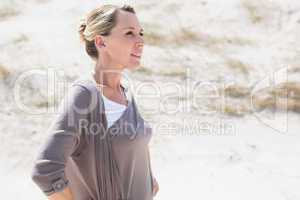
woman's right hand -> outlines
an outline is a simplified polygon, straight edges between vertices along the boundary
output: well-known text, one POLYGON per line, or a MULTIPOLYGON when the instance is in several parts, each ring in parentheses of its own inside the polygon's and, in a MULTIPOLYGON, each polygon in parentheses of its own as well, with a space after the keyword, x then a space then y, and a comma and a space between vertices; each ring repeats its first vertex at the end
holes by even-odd
POLYGON ((59 192, 57 192, 49 196, 49 200, 73 200, 73 196, 71 191, 70 188, 71 187, 66 187, 63 191, 59 192))

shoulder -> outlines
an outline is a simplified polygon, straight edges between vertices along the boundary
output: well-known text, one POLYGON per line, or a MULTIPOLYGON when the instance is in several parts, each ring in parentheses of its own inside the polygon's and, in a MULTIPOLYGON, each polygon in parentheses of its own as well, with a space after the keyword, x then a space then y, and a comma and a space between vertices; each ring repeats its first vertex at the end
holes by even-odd
POLYGON ((66 95, 64 99, 64 105, 68 107, 72 107, 72 109, 86 109, 90 110, 94 108, 96 106, 98 98, 97 97, 97 92, 92 84, 89 80, 82 79, 78 79, 73 82, 72 82, 70 87, 69 87, 66 95))
POLYGON ((74 87, 81 88, 83 90, 84 88, 86 93, 87 92, 91 93, 96 92, 96 88, 93 82, 89 79, 77 79, 71 83, 71 88, 74 87))

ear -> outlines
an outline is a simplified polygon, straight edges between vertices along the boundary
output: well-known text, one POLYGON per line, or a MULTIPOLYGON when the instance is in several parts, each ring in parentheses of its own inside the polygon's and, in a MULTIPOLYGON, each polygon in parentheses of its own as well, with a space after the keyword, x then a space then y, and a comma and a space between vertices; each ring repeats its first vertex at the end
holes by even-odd
POLYGON ((100 35, 96 35, 95 38, 95 46, 99 48, 101 48, 105 47, 104 38, 104 37, 100 35))

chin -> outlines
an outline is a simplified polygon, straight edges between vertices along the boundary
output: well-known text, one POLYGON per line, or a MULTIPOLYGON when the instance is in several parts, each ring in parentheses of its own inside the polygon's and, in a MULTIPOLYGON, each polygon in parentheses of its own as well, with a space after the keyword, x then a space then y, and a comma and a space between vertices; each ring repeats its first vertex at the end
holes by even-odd
POLYGON ((140 68, 141 64, 140 66, 140 63, 131 63, 129 64, 128 64, 126 68, 130 70, 134 70, 140 68))

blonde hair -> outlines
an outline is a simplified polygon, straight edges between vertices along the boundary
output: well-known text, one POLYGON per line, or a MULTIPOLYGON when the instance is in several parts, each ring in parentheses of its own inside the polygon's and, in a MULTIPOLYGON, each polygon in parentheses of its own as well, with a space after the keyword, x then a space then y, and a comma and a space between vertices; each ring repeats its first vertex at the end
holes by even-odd
POLYGON ((128 5, 124 5, 121 7, 115 5, 105 4, 107 5, 102 5, 92 10, 82 19, 81 19, 78 32, 79 32, 80 40, 85 43, 85 49, 87 53, 92 59, 97 60, 99 55, 97 49, 95 45, 95 36, 98 35, 106 36, 110 34, 111 30, 116 24, 116 15, 119 9, 120 10, 130 12, 135 14, 135 12, 134 8, 128 5))

